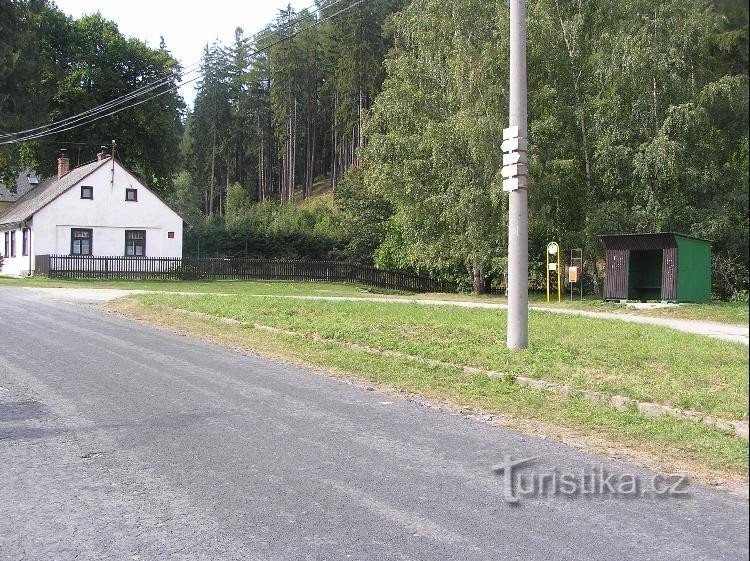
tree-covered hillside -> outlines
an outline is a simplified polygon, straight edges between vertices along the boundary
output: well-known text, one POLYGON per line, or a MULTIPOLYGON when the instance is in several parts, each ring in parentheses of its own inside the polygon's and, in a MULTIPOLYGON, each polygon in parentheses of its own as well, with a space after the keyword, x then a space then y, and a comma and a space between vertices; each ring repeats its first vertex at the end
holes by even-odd
MULTIPOLYGON (((189 243, 224 254, 347 259, 421 271, 470 283, 503 285, 507 250, 506 197, 500 186, 501 133, 508 120, 508 6, 501 2, 417 0, 318 0, 317 7, 297 14, 288 7, 256 37, 238 28, 232 45, 206 45, 193 109, 183 114, 180 97, 171 93, 85 127, 19 145, 0 146, 0 167, 9 170, 37 162, 45 169, 61 146, 92 156, 98 145, 116 137, 125 161, 157 186, 196 225, 189 243), (294 208, 293 202, 312 197, 314 185, 333 190, 333 204, 294 208)), ((602 279, 600 233, 674 231, 714 240, 715 295, 727 298, 747 295, 748 235, 748 4, 740 0, 528 0, 531 262, 532 286, 542 277, 543 245, 555 238, 564 248, 581 247, 586 251, 588 285, 595 290, 602 279)), ((177 84, 179 68, 165 47, 155 50, 122 35, 99 15, 72 21, 46 0, 0 0, 0 133, 26 129, 95 106, 166 74, 177 84)))

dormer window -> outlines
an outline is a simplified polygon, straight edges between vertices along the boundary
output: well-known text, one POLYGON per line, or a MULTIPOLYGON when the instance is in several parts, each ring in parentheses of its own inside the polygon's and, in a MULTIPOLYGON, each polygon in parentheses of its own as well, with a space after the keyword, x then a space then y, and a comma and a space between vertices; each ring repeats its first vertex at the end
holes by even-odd
POLYGON ((125 194, 125 200, 129 202, 137 202, 138 198, 137 193, 137 189, 133 189, 127 188, 125 194))
POLYGON ((81 199, 93 199, 93 187, 91 186, 81 186, 81 199))

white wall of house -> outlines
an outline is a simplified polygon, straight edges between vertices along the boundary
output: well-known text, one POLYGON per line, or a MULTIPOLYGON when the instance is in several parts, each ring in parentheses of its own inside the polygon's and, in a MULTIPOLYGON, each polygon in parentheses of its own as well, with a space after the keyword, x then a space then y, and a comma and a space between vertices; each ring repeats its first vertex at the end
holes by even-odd
POLYGON ((23 244, 23 230, 19 227, 12 229, 0 230, 0 253, 4 259, 0 275, 7 276, 23 276, 28 275, 30 270, 33 270, 33 241, 30 240, 31 245, 28 251, 29 255, 23 255, 24 251, 23 244), (6 256, 5 238, 7 232, 10 244, 12 239, 11 233, 15 231, 15 257, 12 257, 13 252, 9 246, 6 256))
POLYGON ((147 189, 134 177, 116 163, 112 182, 112 165, 105 165, 35 214, 34 221, 35 254, 53 254, 68 255, 71 250, 71 231, 75 228, 89 228, 93 229, 92 254, 100 256, 125 256, 125 230, 146 230, 146 257, 182 257, 183 222, 181 217, 147 189), (81 186, 93 186, 93 199, 81 199, 81 186), (137 189, 137 202, 125 201, 126 189, 137 189), (168 237, 169 232, 175 233, 173 239, 168 237))
MULTIPOLYGON (((110 163, 101 167, 37 212, 30 221, 31 231, 31 255, 57 254, 66 255, 71 254, 71 237, 73 229, 92 229, 92 255, 97 256, 125 256, 125 230, 146 230, 146 257, 182 257, 183 231, 183 219, 145 187, 132 175, 115 162, 114 168, 110 163), (93 186, 93 199, 81 199, 81 186, 93 186), (126 201, 126 189, 137 189, 137 202, 126 201)), ((29 269, 28 256, 21 260, 21 229, 16 232, 17 250, 15 259, 6 258, 1 275, 16 275, 27 274, 29 269)), ((4 251, 2 234, 0 232, 0 252, 4 251)))

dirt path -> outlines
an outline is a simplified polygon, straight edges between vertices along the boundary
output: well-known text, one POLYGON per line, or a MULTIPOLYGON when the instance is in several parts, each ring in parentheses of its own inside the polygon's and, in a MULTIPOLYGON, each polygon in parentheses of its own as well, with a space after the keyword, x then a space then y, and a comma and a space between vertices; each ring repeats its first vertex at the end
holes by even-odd
MULTIPOLYGON (((634 314, 600 312, 581 310, 553 308, 541 306, 530 306, 531 310, 548 313, 572 315, 642 324, 654 325, 684 332, 747 345, 750 340, 749 327, 715 322, 645 316, 634 314)), ((400 297, 363 297, 329 296, 275 295, 253 295, 263 298, 278 298, 304 300, 390 303, 395 304, 409 304, 451 306, 455 307, 506 310, 507 304, 484 302, 474 302, 432 299, 416 299, 400 297)), ((157 291, 115 289, 33 288, 29 287, 25 289, 44 293, 55 299, 75 301, 102 302, 136 294, 161 293, 157 291)), ((168 292, 173 294, 196 295, 203 294, 198 292, 168 292)))

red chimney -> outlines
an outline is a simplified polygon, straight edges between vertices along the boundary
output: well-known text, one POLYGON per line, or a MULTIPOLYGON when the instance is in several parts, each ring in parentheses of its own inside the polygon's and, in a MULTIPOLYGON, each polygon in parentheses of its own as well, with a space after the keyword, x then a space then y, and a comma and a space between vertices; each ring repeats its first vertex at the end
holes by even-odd
POLYGON ((61 155, 58 159, 58 164, 57 173, 58 179, 60 179, 67 174, 70 170, 70 161, 67 156, 65 150, 61 150, 61 155))

